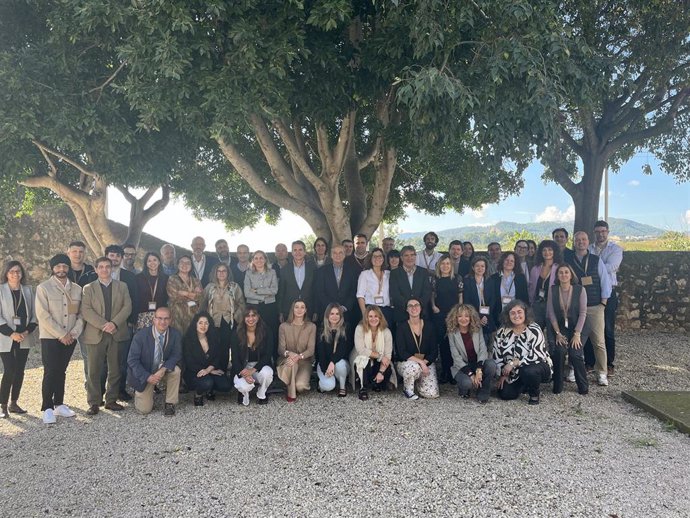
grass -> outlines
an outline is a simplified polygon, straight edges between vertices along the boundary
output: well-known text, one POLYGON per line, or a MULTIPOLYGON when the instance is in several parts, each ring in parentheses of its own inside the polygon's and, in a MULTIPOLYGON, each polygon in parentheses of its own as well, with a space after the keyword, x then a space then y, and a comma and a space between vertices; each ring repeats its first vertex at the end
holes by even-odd
POLYGON ((656 438, 652 437, 638 437, 629 439, 630 444, 637 448, 656 448, 659 446, 659 442, 656 438))

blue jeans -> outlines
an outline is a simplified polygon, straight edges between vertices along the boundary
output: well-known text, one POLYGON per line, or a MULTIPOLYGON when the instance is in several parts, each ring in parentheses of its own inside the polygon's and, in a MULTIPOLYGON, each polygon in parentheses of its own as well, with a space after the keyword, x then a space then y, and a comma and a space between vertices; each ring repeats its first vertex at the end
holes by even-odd
POLYGON ((320 365, 317 365, 317 373, 319 380, 319 387, 324 393, 332 390, 336 387, 336 378, 340 389, 345 389, 349 366, 346 360, 343 359, 335 363, 334 375, 330 377, 326 377, 322 371, 320 365))

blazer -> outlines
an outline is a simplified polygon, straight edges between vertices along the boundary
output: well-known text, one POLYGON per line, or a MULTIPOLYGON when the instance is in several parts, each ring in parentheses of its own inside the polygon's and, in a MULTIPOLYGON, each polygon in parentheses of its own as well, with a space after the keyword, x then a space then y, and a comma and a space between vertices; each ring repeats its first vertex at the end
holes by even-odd
MULTIPOLYGON (((463 302, 474 307, 477 312, 479 313, 481 303, 478 292, 477 285, 474 275, 467 275, 464 280, 463 302)), ((485 333, 490 333, 496 330, 495 320, 493 319, 491 314, 494 310, 494 295, 488 284, 489 279, 485 277, 484 282, 484 304, 490 308, 490 312, 487 325, 482 327, 485 333)))
POLYGON ((307 308, 307 320, 311 320, 311 316, 315 313, 315 309, 313 297, 313 290, 316 268, 315 264, 311 261, 305 259, 305 274, 303 284, 301 290, 298 286, 294 273, 294 264, 291 260, 282 268, 279 283, 278 299, 280 312, 286 320, 292 302, 298 299, 305 301, 307 308))
POLYGON ((342 274, 339 287, 336 280, 334 267, 332 263, 326 264, 316 270, 314 284, 315 311, 320 321, 323 317, 327 306, 331 303, 337 303, 346 308, 346 315, 350 316, 355 308, 357 302, 356 297, 357 286, 359 271, 346 262, 343 265, 342 274))
MULTIPOLYGON (((105 312, 105 304, 99 279, 86 285, 83 290, 82 307, 82 314, 85 324, 81 339, 85 344, 96 344, 100 342, 103 336, 102 328, 108 321, 104 318, 105 312)), ((112 307, 110 321, 116 325, 117 329, 113 336, 117 342, 129 340, 129 331, 127 327, 127 322, 132 310, 132 305, 127 287, 123 281, 112 280, 112 307)))
MULTIPOLYGON (((15 311, 14 304, 14 299, 9 284, 5 283, 0 285, 0 326, 6 325, 14 332, 17 326, 13 323, 13 319, 15 311)), ((34 296, 32 288, 27 285, 21 285, 21 290, 27 314, 27 326, 32 323, 37 325, 34 296)), ((37 339, 37 334, 34 329, 20 344, 20 349, 28 349, 36 343, 37 339)), ((13 342, 10 336, 0 335, 0 352, 10 352, 13 342)))
POLYGON ((70 301, 81 306, 82 294, 82 289, 79 285, 68 280, 64 286, 52 275, 49 279, 38 285, 36 292, 36 316, 39 323, 39 335, 41 339, 59 339, 68 334, 77 339, 81 335, 84 323, 81 314, 81 307, 75 314, 68 311, 70 301))
MULTIPOLYGON (((205 254, 205 264, 204 271, 200 280, 202 287, 204 287, 208 284, 211 272, 214 266, 219 263, 219 259, 215 256, 205 254)), ((196 270, 192 263, 192 268, 189 276, 197 277, 196 270)))
POLYGON ((186 335, 183 341, 183 356, 185 365, 185 369, 191 377, 195 378, 197 373, 202 369, 206 369, 209 365, 213 365, 217 369, 225 371, 227 366, 222 366, 220 339, 217 333, 212 334, 207 334, 208 344, 208 352, 205 354, 196 335, 190 340, 186 335))
POLYGON ((420 353, 424 354, 424 360, 428 366, 434 363, 438 356, 438 347, 436 335, 432 321, 424 321, 420 347, 418 351, 410 326, 404 323, 397 327, 396 340, 396 347, 399 358, 399 361, 406 361, 415 354, 420 353))
POLYGON ((135 310, 134 303, 137 299, 137 288, 136 275, 130 271, 120 267, 120 281, 126 284, 132 306, 131 312, 128 318, 128 322, 132 324, 136 324, 138 312, 135 310))
MULTIPOLYGON (((542 265, 534 265, 530 271, 528 292, 529 300, 529 304, 533 305, 537 297, 536 289, 538 280, 541 274, 542 265)), ((559 265, 554 263, 551 268, 551 271, 548 279, 549 293, 557 278, 556 273, 559 265)))
MULTIPOLYGON (((501 297, 501 274, 498 272, 489 277, 485 283, 486 289, 492 293, 491 312, 490 316, 494 319, 494 323, 496 328, 500 327, 500 317, 503 307, 501 297)), ((514 273, 515 297, 528 305, 530 304, 528 290, 527 280, 525 276, 516 270, 514 273)))
MULTIPOLYGON (((467 351, 460 331, 457 330, 449 335, 449 341, 450 349, 453 360, 453 364, 451 367, 451 372, 454 379, 460 370, 469 375, 472 370, 468 364, 468 360, 467 351)), ((472 333, 472 340, 474 345, 474 349, 477 355, 477 367, 483 366, 484 362, 489 360, 489 356, 483 332, 479 331, 472 333)))
POLYGON ((419 298, 422 306, 423 317, 427 313, 432 291, 427 269, 417 267, 413 275, 413 283, 411 289, 408 279, 407 273, 402 266, 391 271, 390 275, 389 286, 391 303, 394 307, 394 318, 396 322, 404 322, 408 317, 406 305, 408 300, 413 297, 419 298))
POLYGON ((266 366, 272 367, 272 357, 274 346, 274 339, 269 328, 264 326, 265 335, 262 342, 258 343, 253 351, 246 346, 242 345, 236 332, 231 333, 230 345, 232 362, 231 367, 231 373, 233 377, 239 375, 249 361, 256 361, 254 368, 259 371, 266 366))
MULTIPOLYGON (((153 326, 147 326, 135 334, 132 340, 127 360, 128 370, 128 382, 137 392, 142 392, 147 388, 147 378, 158 369, 153 364, 155 346, 153 330, 153 326)), ((181 334, 175 329, 170 326, 167 331, 168 335, 166 344, 163 351, 163 367, 169 372, 173 371, 182 358, 181 334)))

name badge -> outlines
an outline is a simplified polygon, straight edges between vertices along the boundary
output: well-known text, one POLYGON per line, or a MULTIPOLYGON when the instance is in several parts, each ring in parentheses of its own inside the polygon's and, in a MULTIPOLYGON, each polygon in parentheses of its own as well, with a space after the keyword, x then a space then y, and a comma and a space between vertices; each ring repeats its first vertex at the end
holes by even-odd
POLYGON ((14 326, 18 326, 21 325, 21 318, 17 316, 14 316, 12 320, 14 326))
POLYGON ((590 276, 585 276, 581 277, 581 284, 584 286, 588 286, 593 284, 592 277, 590 276))
POLYGON ((566 316, 565 321, 565 328, 569 328, 568 319, 566 316))
POLYGON ((156 308, 156 302, 154 301, 152 301, 148 303, 148 307, 149 311, 154 311, 158 308, 156 308))
POLYGON ((513 298, 509 296, 503 296, 501 300, 502 300, 502 304, 505 305, 510 304, 508 303, 512 302, 513 298))
POLYGON ((540 290, 538 296, 543 299, 544 297, 545 299, 545 290, 541 289, 543 290, 540 290))
POLYGON ((383 305, 384 303, 384 297, 382 296, 375 296, 374 299, 375 304, 379 305, 383 305))
POLYGON ((196 301, 191 300, 187 302, 188 307, 193 307, 197 305, 196 301))
POLYGON ((77 314, 79 313, 80 303, 79 301, 75 301, 73 302, 69 302, 68 305, 68 313, 71 314, 77 314))
POLYGON ((420 353, 416 353, 415 355, 414 353, 414 357, 418 359, 423 360, 425 358, 425 354, 420 353))
POLYGON ((490 310, 489 306, 480 306, 479 311, 480 314, 483 315, 488 315, 490 314, 490 310))

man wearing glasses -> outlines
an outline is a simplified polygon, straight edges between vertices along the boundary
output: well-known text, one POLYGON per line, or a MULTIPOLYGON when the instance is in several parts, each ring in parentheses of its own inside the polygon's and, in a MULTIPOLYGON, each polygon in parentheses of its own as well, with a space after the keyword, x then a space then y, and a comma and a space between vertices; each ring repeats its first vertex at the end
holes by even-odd
POLYGON ((170 327, 170 310, 166 307, 159 307, 155 312, 153 325, 143 328, 133 338, 128 357, 128 381, 135 390, 134 406, 137 411, 142 414, 149 414, 153 408, 154 387, 165 378, 166 386, 164 416, 175 416, 175 406, 178 402, 181 371, 177 364, 182 358, 181 334, 175 329, 170 327))
POLYGON ((141 270, 135 267, 136 252, 136 247, 133 245, 128 243, 123 245, 123 251, 122 268, 126 269, 134 274, 137 274, 141 272, 141 270))

